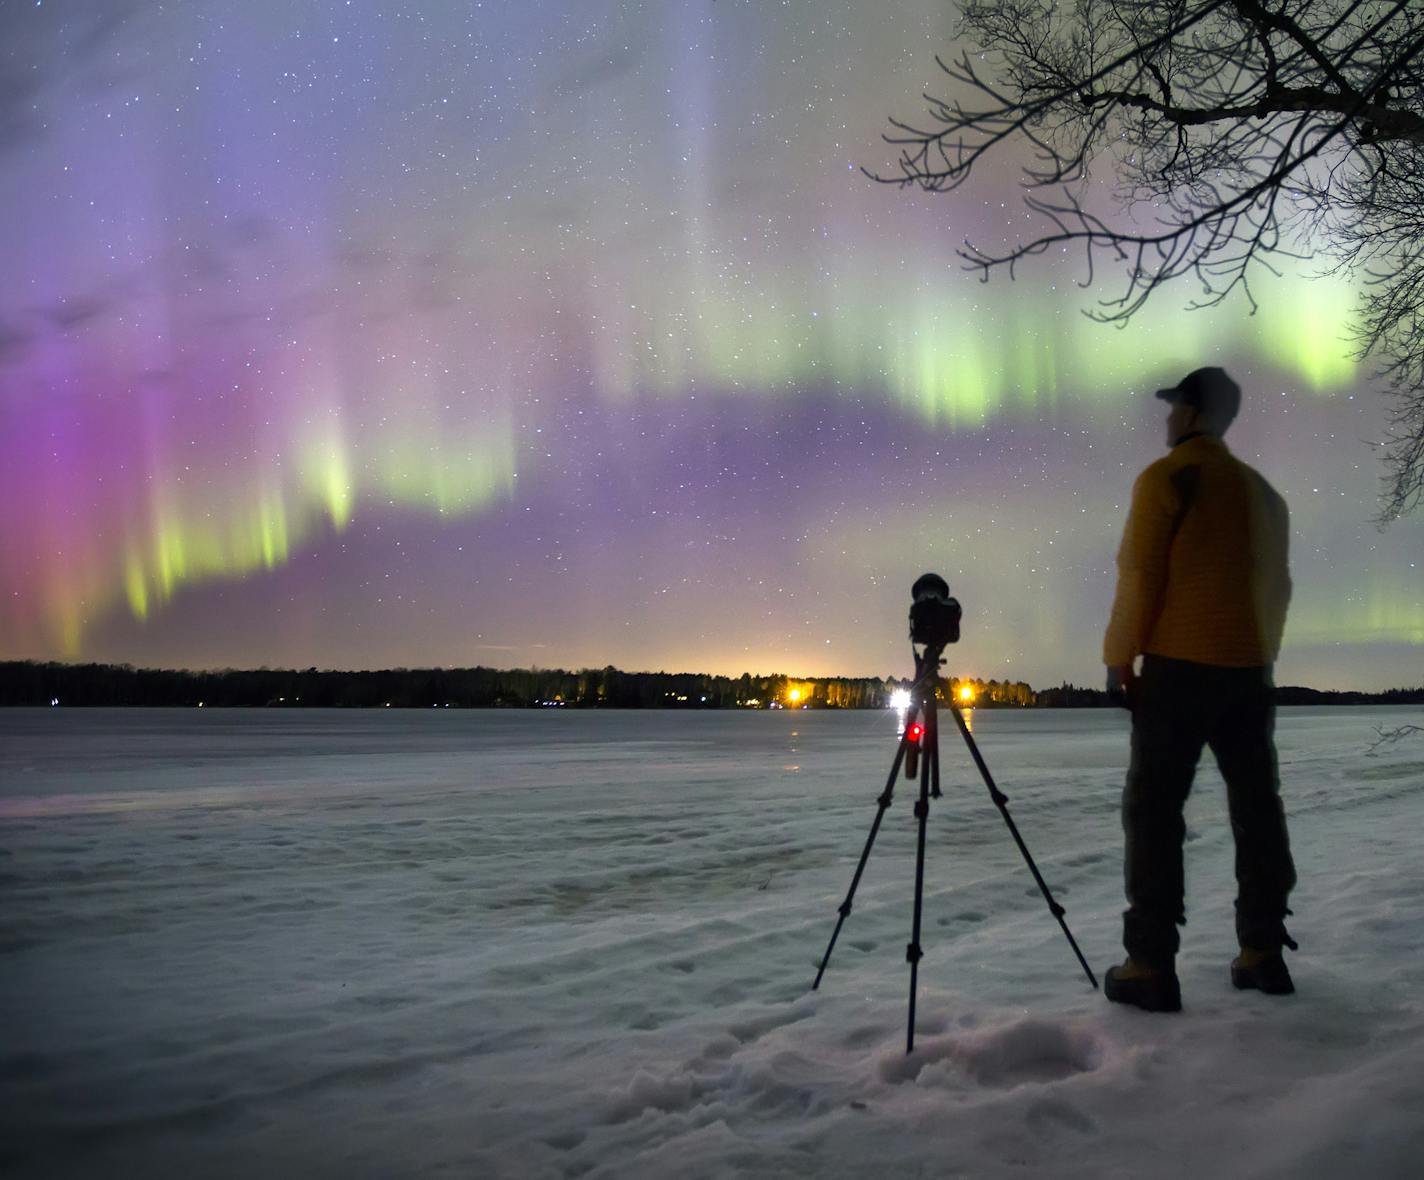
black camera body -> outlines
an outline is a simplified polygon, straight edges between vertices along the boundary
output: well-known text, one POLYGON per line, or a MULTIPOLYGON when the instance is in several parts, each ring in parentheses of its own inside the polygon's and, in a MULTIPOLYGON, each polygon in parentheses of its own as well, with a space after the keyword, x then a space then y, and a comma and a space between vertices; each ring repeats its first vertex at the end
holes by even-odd
POLYGON ((958 642, 960 636, 961 606, 950 594, 947 582, 937 574, 925 573, 912 586, 912 604, 909 614, 911 643, 937 648, 958 642))

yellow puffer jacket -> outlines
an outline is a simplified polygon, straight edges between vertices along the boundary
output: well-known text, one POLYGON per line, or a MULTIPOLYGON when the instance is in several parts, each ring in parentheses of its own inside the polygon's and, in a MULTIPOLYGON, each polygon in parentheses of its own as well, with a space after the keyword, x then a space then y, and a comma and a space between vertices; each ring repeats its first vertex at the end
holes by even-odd
POLYGON ((1288 513, 1283 500, 1254 469, 1232 456, 1221 438, 1201 434, 1176 445, 1169 454, 1146 468, 1134 484, 1131 508, 1117 560, 1119 575, 1114 603, 1104 642, 1104 663, 1122 667, 1142 652, 1229 668, 1271 665, 1278 655, 1291 588, 1288 566, 1288 513))

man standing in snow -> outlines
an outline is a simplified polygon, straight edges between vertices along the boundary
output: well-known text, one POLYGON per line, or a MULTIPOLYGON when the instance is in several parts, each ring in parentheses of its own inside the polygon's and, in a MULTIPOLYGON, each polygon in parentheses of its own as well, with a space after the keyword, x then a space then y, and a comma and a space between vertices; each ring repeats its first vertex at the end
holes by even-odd
POLYGON ((1236 851, 1236 926, 1241 952, 1230 967, 1233 985, 1279 995, 1294 991, 1281 948, 1295 948, 1284 927, 1287 897, 1296 880, 1279 792, 1275 746, 1272 665, 1278 654, 1291 587, 1288 569, 1288 515, 1284 501, 1258 473, 1229 452, 1222 437, 1239 410, 1240 389, 1221 368, 1194 370, 1176 386, 1156 393, 1171 406, 1167 421, 1168 455, 1149 465, 1137 479, 1118 559, 1118 584, 1103 647, 1109 691, 1132 710, 1131 756, 1123 800, 1127 909, 1124 915, 1126 962, 1107 971, 1106 997, 1153 1011, 1179 1011, 1182 1002, 1175 967, 1179 924, 1184 924, 1183 809, 1203 747, 1210 746, 1226 784, 1236 851))

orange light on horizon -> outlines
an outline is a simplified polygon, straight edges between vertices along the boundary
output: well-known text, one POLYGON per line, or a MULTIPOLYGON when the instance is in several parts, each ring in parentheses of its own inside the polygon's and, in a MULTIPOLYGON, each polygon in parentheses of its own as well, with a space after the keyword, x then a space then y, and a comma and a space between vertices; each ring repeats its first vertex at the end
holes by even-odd
POLYGON ((959 691, 960 700, 965 703, 971 703, 974 699, 975 694, 973 688, 968 685, 962 685, 959 691))

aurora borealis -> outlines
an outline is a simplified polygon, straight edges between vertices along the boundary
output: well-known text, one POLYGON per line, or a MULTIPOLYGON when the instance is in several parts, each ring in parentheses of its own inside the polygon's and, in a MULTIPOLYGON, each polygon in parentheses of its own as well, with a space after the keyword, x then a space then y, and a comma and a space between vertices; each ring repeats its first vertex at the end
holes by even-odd
POLYGON ((1200 363, 1224 364, 1246 393, 1228 444, 1272 480, 1292 508, 1295 590, 1278 681, 1376 689, 1424 681, 1424 520, 1372 528, 1383 404, 1345 340, 1354 292, 1309 268, 1258 288, 1260 306, 1183 312, 1194 291, 1168 288, 1124 331, 1079 314, 1112 289, 1082 290, 1075 258, 978 281, 953 254, 964 237, 992 243, 1025 231, 1013 159, 954 194, 930 197, 874 185, 858 172, 894 160, 879 138, 888 114, 915 115, 955 24, 948 5, 914 2, 436 3, 294 0, 0 2, 0 6, 0 585, 0 658, 77 658, 175 666, 586 666, 809 675, 905 675, 908 586, 925 568, 942 571, 966 608, 954 674, 1095 685, 1115 552, 1133 476, 1162 450, 1162 407, 1149 392, 1200 363))

